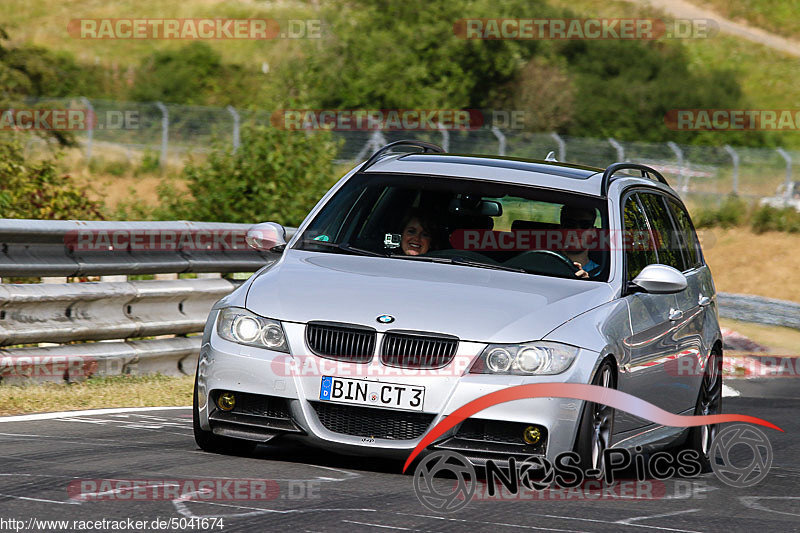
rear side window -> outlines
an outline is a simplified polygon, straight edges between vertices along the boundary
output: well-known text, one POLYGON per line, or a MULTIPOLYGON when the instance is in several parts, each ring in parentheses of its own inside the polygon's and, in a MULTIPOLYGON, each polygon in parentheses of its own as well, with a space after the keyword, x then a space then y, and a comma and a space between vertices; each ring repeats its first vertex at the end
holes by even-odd
POLYGON ((688 214, 684 208, 676 201, 669 199, 668 202, 673 217, 677 224, 679 233, 682 240, 682 244, 685 248, 685 254, 687 258, 688 266, 690 268, 698 267, 702 264, 699 241, 688 214))
POLYGON ((649 193, 640 193, 640 197, 656 240, 658 262, 675 268, 680 271, 684 271, 689 267, 684 259, 678 232, 674 225, 663 196, 649 193))
POLYGON ((649 230, 646 217, 635 194, 626 199, 623 216, 625 229, 624 245, 627 274, 627 280, 632 281, 646 265, 657 263, 656 248, 652 235, 649 230))

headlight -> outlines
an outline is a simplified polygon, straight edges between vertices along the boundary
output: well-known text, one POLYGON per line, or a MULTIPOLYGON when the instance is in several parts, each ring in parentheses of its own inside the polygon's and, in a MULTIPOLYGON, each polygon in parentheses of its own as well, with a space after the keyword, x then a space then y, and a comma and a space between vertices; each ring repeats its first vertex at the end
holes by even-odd
POLYGON ((241 308, 230 307, 220 311, 217 321, 217 332, 223 339, 240 344, 259 347, 282 352, 289 352, 281 322, 261 317, 241 308))
POLYGON ((568 369, 579 352, 579 348, 559 343, 543 341, 519 344, 493 344, 486 347, 470 369, 470 373, 477 374, 546 375, 552 375, 561 373, 568 369))

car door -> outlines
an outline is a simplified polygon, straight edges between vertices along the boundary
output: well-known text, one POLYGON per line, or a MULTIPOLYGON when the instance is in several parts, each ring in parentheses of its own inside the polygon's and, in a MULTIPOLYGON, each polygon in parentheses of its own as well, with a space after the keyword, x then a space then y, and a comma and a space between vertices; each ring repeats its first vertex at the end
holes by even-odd
MULTIPOLYGON (((625 352, 620 370, 619 389, 673 412, 676 405, 671 396, 673 391, 667 378, 665 363, 673 359, 678 349, 673 333, 673 325, 669 315, 677 306, 675 294, 654 294, 626 291, 626 298, 630 312, 631 334, 624 342, 625 352)), ((634 279, 646 265, 659 263, 659 251, 656 230, 649 221, 639 193, 632 193, 623 201, 624 245, 624 272, 626 285, 634 279)), ((615 415, 615 432, 624 432, 650 425, 650 421, 638 418, 619 410, 615 415)))
POLYGON ((687 288, 674 294, 675 303, 668 311, 670 339, 669 344, 675 347, 675 352, 659 363, 663 380, 658 386, 669 398, 665 408, 674 413, 684 412, 693 408, 696 401, 696 386, 697 364, 701 346, 702 320, 697 320, 700 316, 698 279, 687 250, 684 245, 683 237, 668 206, 667 196, 658 192, 643 192, 638 195, 656 237, 659 263, 671 266, 687 276, 687 288))
MULTIPOLYGON (((687 279, 687 289, 677 294, 678 307, 684 315, 680 327, 676 332, 682 355, 681 364, 675 369, 680 379, 686 379, 691 390, 697 390, 704 371, 703 363, 710 352, 711 346, 707 346, 703 330, 710 321, 716 321, 716 316, 708 316, 709 311, 713 314, 713 305, 714 288, 709 268, 704 263, 698 240, 688 214, 682 204, 669 196, 666 201, 676 229, 675 245, 681 248, 684 259, 684 268, 683 272, 687 279)), ((693 408, 696 398, 691 395, 685 400, 689 401, 686 410, 693 408)))

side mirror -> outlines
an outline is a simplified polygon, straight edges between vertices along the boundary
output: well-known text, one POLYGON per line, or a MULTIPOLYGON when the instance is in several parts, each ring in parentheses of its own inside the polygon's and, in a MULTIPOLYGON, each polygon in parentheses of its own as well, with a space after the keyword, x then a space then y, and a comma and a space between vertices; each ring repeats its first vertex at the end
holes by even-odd
POLYGON ((285 227, 273 222, 267 222, 254 225, 248 230, 245 239, 247 244, 252 248, 257 250, 268 251, 274 248, 287 245, 285 227))
POLYGON ((674 268, 663 264, 652 264, 645 267, 640 273, 629 285, 648 293, 657 294, 667 294, 680 292, 687 287, 687 279, 681 272, 674 268))

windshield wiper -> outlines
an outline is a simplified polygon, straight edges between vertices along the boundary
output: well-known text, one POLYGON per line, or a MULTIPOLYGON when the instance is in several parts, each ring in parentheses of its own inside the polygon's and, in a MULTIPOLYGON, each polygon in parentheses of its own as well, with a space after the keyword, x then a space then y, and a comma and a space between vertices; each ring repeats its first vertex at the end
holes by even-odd
POLYGON ((421 256, 398 255, 393 255, 389 257, 395 258, 415 260, 427 262, 431 262, 457 265, 515 272, 522 273, 527 273, 527 271, 521 268, 481 262, 458 257, 451 258, 443 257, 435 257, 420 255, 421 256))
POLYGON ((335 243, 327 241, 320 241, 312 239, 303 239, 303 244, 319 246, 338 250, 355 255, 359 255, 379 257, 386 257, 386 255, 381 253, 350 246, 349 243, 335 243))
POLYGON ((514 272, 523 273, 528 273, 525 269, 518 267, 511 267, 499 264, 484 263, 482 262, 457 257, 451 259, 452 264, 482 268, 514 272))

